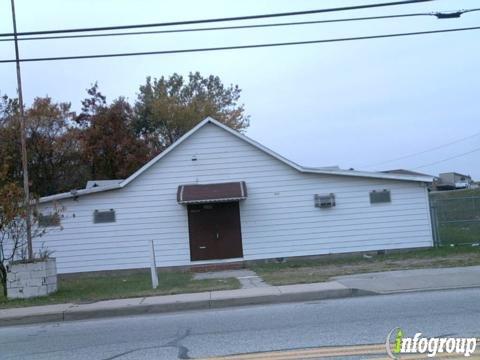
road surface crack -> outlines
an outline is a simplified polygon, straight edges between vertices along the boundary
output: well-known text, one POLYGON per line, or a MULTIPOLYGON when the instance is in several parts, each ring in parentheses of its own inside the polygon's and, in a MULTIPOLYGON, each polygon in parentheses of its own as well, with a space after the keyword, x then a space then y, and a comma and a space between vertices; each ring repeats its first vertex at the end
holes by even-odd
POLYGON ((118 359, 124 356, 138 351, 155 349, 168 348, 178 348, 178 353, 177 358, 183 360, 191 358, 188 355, 189 349, 180 343, 180 342, 190 335, 191 331, 192 330, 188 329, 184 332, 176 335, 174 339, 162 345, 158 345, 142 347, 134 348, 104 359, 102 360, 111 360, 118 359))

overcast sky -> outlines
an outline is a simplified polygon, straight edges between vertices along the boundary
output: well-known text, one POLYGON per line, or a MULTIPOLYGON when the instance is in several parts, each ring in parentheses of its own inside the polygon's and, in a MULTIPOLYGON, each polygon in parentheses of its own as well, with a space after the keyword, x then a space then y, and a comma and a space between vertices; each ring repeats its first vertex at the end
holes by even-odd
MULTIPOLYGON (((238 84, 243 91, 241 99, 252 119, 247 135, 297 163, 309 166, 338 166, 366 170, 379 170, 403 168, 434 174, 450 171, 468 173, 480 180, 480 151, 434 165, 423 166, 480 148, 480 30, 413 37, 285 47, 188 54, 33 63, 23 63, 22 68, 25 102, 29 105, 36 96, 50 96, 57 101, 69 101, 76 110, 89 85, 98 80, 101 90, 110 100, 123 95, 133 102, 139 86, 147 76, 158 77, 176 72, 186 75, 191 71, 218 75, 225 84, 238 84), (429 152, 424 151, 465 137, 469 139, 429 152), (420 152, 424 154, 386 163, 382 162, 420 152)), ((305 10, 380 2, 388 0, 317 0, 245 0, 241 1, 211 0, 183 0, 169 1, 147 0, 16 0, 18 29, 24 31, 146 23, 305 10)), ((425 17, 241 30, 87 39, 37 41, 21 42, 21 57, 34 57, 159 50, 322 39, 459 27, 480 26, 480 12, 463 15, 461 19, 447 20, 425 17)), ((438 0, 429 3, 298 17, 250 21, 237 24, 308 20, 404 13, 454 10, 479 7, 479 0, 438 0)), ((13 64, 0 64, 0 93, 16 96, 15 68, 13 64)), ((0 0, 0 33, 12 32, 9 0, 0 0)), ((9 59, 14 57, 13 44, 0 41, 0 59, 9 59)))

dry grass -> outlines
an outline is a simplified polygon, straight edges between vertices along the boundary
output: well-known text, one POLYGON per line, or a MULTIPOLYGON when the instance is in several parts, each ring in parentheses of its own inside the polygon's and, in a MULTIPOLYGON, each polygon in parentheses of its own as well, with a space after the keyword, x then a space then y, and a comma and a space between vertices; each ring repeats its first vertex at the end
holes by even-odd
POLYGON ((149 273, 143 272, 125 275, 120 274, 100 275, 88 275, 62 279, 59 280, 59 290, 55 293, 48 296, 24 300, 11 300, 9 301, 0 294, 0 308, 42 305, 65 303, 83 303, 111 299, 164 295, 220 290, 240 289, 240 283, 236 278, 220 279, 194 280, 192 273, 186 272, 163 272, 159 273, 159 286, 154 291, 151 287, 151 282, 149 273))
POLYGON ((396 253, 384 255, 376 255, 369 259, 359 255, 342 258, 327 257, 314 260, 294 260, 281 263, 270 263, 251 265, 252 269, 258 273, 267 283, 274 285, 281 285, 301 283, 324 282, 336 276, 364 273, 386 271, 425 268, 436 268, 462 266, 480 265, 480 249, 476 247, 457 247, 453 248, 428 249, 396 253))

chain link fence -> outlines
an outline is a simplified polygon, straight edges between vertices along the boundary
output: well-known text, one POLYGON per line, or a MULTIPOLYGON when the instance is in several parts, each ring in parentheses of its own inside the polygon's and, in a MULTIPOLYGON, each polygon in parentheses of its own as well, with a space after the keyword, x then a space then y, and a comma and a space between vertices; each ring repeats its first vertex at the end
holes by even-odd
POLYGON ((437 246, 467 245, 480 244, 480 195, 474 195, 470 196, 462 193, 455 194, 451 193, 430 193, 430 202, 434 240, 437 246))

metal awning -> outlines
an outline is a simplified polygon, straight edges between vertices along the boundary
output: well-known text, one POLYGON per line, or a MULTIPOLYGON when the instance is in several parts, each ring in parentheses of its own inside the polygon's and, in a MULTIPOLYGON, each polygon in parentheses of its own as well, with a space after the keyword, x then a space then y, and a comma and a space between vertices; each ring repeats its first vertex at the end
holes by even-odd
POLYGON ((199 203, 220 202, 237 201, 247 199, 247 193, 246 184, 243 180, 239 182, 220 183, 212 184, 203 184, 181 185, 178 187, 177 196, 177 200, 179 204, 192 204, 199 203))

